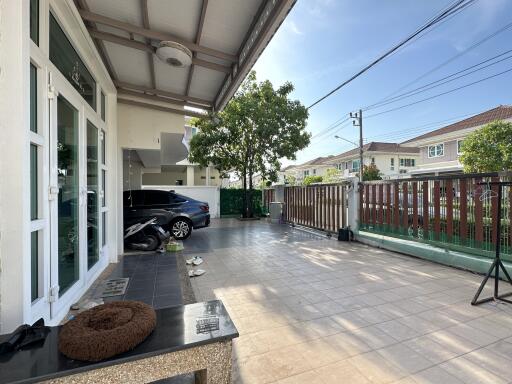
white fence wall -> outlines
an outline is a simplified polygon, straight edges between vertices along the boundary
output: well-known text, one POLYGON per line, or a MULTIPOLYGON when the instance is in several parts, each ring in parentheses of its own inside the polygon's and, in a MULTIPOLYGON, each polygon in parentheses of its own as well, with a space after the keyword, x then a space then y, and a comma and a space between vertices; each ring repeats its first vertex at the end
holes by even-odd
POLYGON ((155 189, 168 191, 172 190, 179 194, 189 197, 196 200, 207 202, 209 205, 211 218, 218 218, 220 215, 220 187, 216 186, 189 186, 167 185, 145 185, 141 188, 146 189, 155 189))

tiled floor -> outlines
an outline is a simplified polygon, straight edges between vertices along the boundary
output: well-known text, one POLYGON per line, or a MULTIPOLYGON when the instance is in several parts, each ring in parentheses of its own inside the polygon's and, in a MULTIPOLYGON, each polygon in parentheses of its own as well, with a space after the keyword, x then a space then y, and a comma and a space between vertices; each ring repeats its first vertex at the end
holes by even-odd
POLYGON ((355 243, 342 243, 282 226, 258 222, 239 222, 235 220, 217 220, 209 228, 196 231, 185 244, 184 256, 201 255, 205 261, 201 267, 207 271, 206 275, 192 279, 197 301, 222 298, 242 335, 234 342, 234 383, 309 383, 395 383, 406 384, 491 383, 495 384, 512 382, 509 365, 512 361, 512 306, 492 303, 473 308, 469 303, 481 280, 481 276, 355 243))
MULTIPOLYGON (((155 309, 183 304, 182 299, 182 295, 175 254, 169 253, 157 254, 159 253, 147 253, 143 254, 133 254, 124 256, 108 278, 122 277, 126 277, 130 278, 128 286, 124 296, 117 296, 105 299, 106 302, 116 300, 138 300, 146 303, 152 305, 155 309)), ((101 293, 101 286, 99 286, 93 294, 93 297, 100 297, 101 293)))

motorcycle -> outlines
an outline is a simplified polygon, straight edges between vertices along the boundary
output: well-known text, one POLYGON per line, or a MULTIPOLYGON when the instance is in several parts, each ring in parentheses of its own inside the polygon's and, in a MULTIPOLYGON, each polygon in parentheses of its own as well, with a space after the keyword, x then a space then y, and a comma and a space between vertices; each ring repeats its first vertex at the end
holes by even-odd
POLYGON ((145 222, 137 223, 126 228, 124 238, 126 247, 133 250, 146 251, 154 251, 160 248, 164 242, 170 238, 170 233, 164 230, 161 226, 156 223, 157 219, 153 218, 145 222))

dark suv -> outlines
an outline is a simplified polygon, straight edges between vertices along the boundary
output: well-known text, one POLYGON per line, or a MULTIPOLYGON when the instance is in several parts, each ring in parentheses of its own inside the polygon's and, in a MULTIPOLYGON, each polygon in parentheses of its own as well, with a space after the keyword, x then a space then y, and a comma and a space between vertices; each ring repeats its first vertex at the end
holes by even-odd
POLYGON ((182 195, 177 194, 171 191, 153 190, 130 190, 124 192, 124 218, 125 228, 136 223, 148 220, 153 217, 157 217, 157 223, 170 232, 173 237, 177 239, 185 239, 189 237, 193 229, 207 227, 210 223, 209 207, 208 203, 198 201, 182 195))

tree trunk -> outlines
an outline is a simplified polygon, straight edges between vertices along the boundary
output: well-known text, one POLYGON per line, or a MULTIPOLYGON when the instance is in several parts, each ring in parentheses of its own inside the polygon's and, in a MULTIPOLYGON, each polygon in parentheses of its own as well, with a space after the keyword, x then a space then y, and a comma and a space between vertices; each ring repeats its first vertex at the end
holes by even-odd
POLYGON ((245 218, 247 217, 247 203, 248 199, 247 192, 247 179, 246 170, 244 167, 243 174, 243 181, 242 179, 243 185, 243 200, 242 217, 245 218))
POLYGON ((249 169, 249 176, 248 174, 249 180, 249 189, 248 202, 247 213, 247 217, 252 218, 253 216, 253 190, 252 175, 253 177, 252 169, 249 169))

